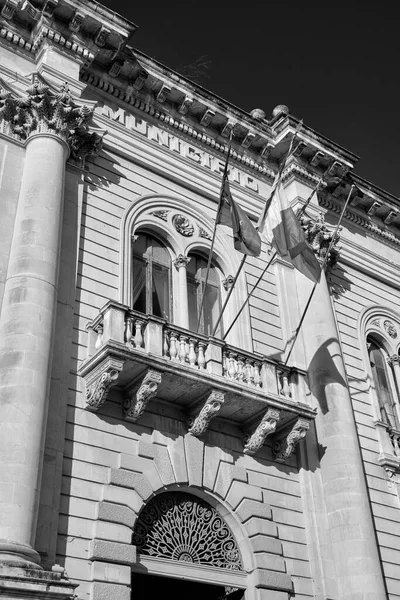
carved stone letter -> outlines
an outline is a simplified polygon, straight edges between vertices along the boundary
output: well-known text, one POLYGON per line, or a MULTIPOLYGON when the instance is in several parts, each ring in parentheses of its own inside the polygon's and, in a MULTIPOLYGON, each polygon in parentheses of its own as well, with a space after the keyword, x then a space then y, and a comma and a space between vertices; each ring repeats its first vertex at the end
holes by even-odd
POLYGON ((161 383, 162 376, 160 372, 150 369, 149 368, 138 389, 136 384, 129 390, 127 391, 124 404, 125 420, 132 422, 136 422, 145 410, 148 403, 152 398, 156 396, 159 384, 161 383))
POLYGON ((211 420, 220 410, 224 402, 224 393, 214 390, 213 389, 206 402, 201 409, 197 417, 189 419, 188 424, 188 433, 197 437, 198 437, 205 433, 211 420))
POLYGON ((102 363, 89 374, 85 376, 86 384, 86 409, 92 411, 97 411, 104 403, 111 387, 116 384, 124 363, 118 360, 108 359, 102 363))
POLYGON ((278 433, 272 448, 275 459, 279 462, 284 462, 290 457, 299 441, 304 438, 309 427, 309 420, 300 417, 290 426, 278 433))
POLYGON ((275 431, 277 422, 279 418, 280 412, 278 409, 269 407, 261 421, 253 433, 253 434, 246 436, 244 442, 244 453, 252 455, 261 449, 267 436, 271 434, 275 431))

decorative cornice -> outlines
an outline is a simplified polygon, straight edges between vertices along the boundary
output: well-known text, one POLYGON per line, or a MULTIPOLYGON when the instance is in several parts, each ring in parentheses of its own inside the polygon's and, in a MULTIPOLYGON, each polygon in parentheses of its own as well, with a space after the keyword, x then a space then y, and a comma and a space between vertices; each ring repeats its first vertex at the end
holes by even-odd
POLYGON ((139 386, 135 385, 125 392, 125 399, 123 407, 125 419, 131 422, 135 422, 138 420, 145 410, 149 401, 157 395, 157 391, 162 379, 162 374, 154 369, 149 369, 139 386))
POLYGON ((26 141, 33 135, 39 133, 49 133, 61 137, 68 145, 73 159, 81 161, 88 156, 96 154, 101 148, 102 136, 90 131, 89 125, 93 115, 93 110, 87 106, 75 104, 67 85, 63 85, 59 90, 55 91, 39 76, 35 73, 32 84, 27 90, 27 96, 22 98, 11 92, 9 87, 0 80, 0 118, 6 125, 5 134, 9 133, 22 141, 26 141))
MULTIPOLYGON (((365 229, 369 230, 371 234, 384 239, 387 242, 391 243, 396 246, 400 246, 400 238, 390 231, 386 229, 380 228, 377 224, 350 210, 347 208, 344 214, 344 218, 356 224, 365 229)), ((329 197, 325 194, 321 194, 319 197, 319 205, 331 211, 340 214, 342 210, 342 206, 334 202, 331 197, 329 197)))
POLYGON ((188 421, 188 433, 197 437, 203 435, 207 429, 211 420, 220 410, 224 402, 224 393, 219 391, 213 390, 202 407, 198 415, 194 418, 190 418, 188 421))
MULTIPOLYGON (((168 129, 180 131, 182 134, 195 139, 219 152, 225 156, 229 147, 224 143, 220 143, 210 136, 201 131, 197 131, 194 127, 182 121, 155 107, 117 87, 110 82, 106 81, 97 75, 87 71, 82 73, 81 80, 115 97, 142 112, 162 122, 168 129)), ((259 163, 255 159, 240 153, 233 149, 231 151, 231 159, 240 163, 266 177, 272 179, 276 176, 274 170, 264 164, 259 163)))
POLYGON ((290 163, 284 170, 282 174, 282 182, 284 183, 293 176, 297 176, 306 181, 316 184, 320 181, 321 177, 315 173, 307 169, 303 166, 295 162, 290 163))

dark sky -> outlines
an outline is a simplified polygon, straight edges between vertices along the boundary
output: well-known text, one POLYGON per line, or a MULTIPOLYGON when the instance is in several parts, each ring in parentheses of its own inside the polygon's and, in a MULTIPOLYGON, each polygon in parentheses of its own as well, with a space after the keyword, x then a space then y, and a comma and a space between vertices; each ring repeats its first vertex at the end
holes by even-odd
POLYGON ((99 0, 103 4, 134 22, 139 27, 130 44, 175 70, 188 76, 198 64, 196 81, 216 94, 247 111, 257 108, 263 108, 269 117, 276 104, 288 104, 291 113, 319 132, 360 156, 355 172, 388 191, 400 197, 400 172, 399 157, 400 129, 399 25, 400 7, 395 11, 396 2, 385 1, 370 3, 353 0, 318 1, 268 0, 256 2, 238 2, 175 0, 171 2, 148 1, 138 3, 119 0, 99 0))

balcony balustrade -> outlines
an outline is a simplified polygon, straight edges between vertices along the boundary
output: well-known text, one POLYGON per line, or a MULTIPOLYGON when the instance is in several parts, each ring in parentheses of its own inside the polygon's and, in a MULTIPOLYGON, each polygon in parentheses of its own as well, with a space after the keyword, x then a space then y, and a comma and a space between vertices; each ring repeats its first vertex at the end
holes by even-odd
POLYGON ((87 327, 89 335, 87 359, 81 365, 79 373, 86 381, 87 408, 96 412, 104 402, 111 387, 115 386, 123 393, 123 410, 126 421, 137 421, 151 399, 156 397, 179 406, 187 414, 189 434, 200 436, 206 431, 211 418, 229 419, 244 431, 244 453, 253 454, 261 448, 267 436, 274 436, 273 445, 276 460, 287 460, 299 440, 303 438, 316 414, 307 401, 310 394, 307 385, 305 372, 298 369, 292 369, 269 358, 234 347, 217 338, 201 335, 168 323, 163 319, 134 312, 126 306, 110 301, 100 310, 99 314, 87 327))

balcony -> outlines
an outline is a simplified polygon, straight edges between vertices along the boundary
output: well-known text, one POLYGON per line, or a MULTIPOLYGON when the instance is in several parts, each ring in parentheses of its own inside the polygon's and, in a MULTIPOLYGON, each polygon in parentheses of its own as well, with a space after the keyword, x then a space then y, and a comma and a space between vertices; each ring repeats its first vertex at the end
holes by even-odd
POLYGON ((298 442, 303 438, 316 414, 305 401, 309 393, 304 371, 287 367, 260 354, 247 352, 229 345, 217 338, 204 336, 170 324, 159 318, 134 312, 126 306, 110 301, 100 311, 98 316, 87 325, 89 334, 88 357, 81 365, 79 373, 85 380, 87 409, 95 412, 105 402, 110 388, 115 385, 123 394, 122 414, 127 421, 134 422, 139 420, 149 402, 158 398, 178 406, 186 414, 189 434, 203 436, 212 418, 228 420, 243 431, 244 453, 255 454, 262 446, 267 436, 273 436, 273 450, 276 460, 283 462, 289 458, 298 442))

